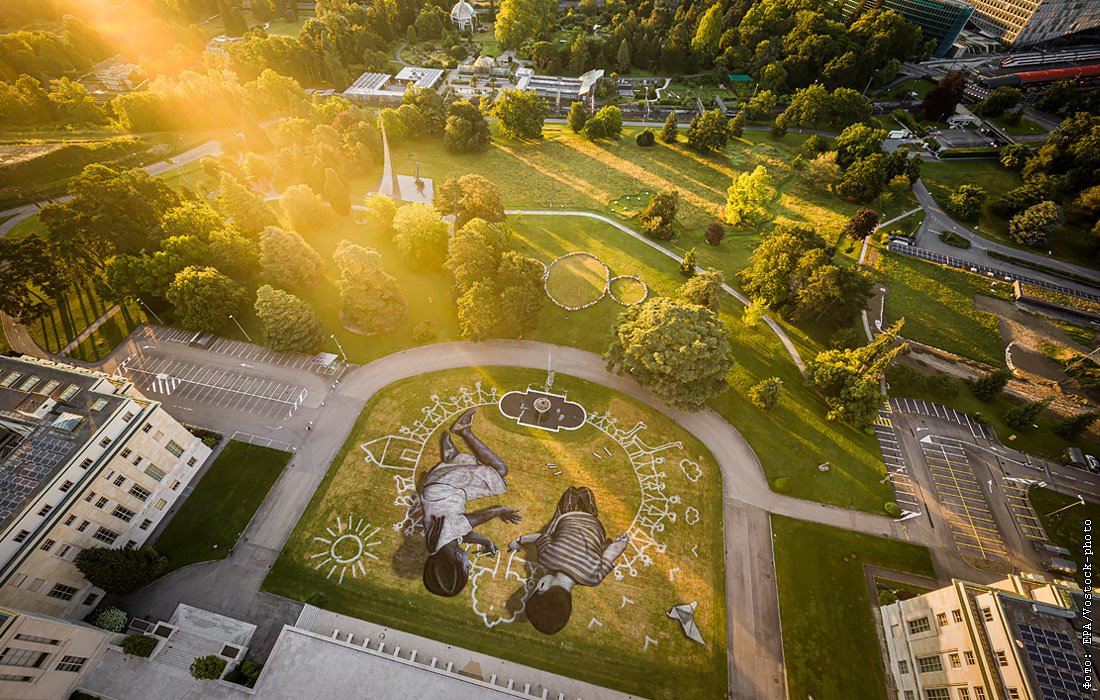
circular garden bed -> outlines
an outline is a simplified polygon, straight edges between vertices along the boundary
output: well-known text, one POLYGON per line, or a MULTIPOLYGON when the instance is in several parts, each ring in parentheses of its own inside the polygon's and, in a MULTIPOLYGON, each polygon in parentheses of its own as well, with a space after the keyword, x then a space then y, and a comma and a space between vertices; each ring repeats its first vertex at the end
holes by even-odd
POLYGON ((544 287, 547 294, 556 305, 567 310, 579 310, 596 304, 607 294, 610 282, 610 272, 607 266, 595 255, 585 252, 572 252, 557 258, 548 266, 544 282, 544 287))

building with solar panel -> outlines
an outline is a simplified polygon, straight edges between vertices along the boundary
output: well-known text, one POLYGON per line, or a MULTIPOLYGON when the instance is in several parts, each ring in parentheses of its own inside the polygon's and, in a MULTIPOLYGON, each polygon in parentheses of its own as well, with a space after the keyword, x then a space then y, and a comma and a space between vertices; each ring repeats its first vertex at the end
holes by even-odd
POLYGON ((950 586, 880 608, 889 674, 901 700, 1091 700, 1096 680, 1086 672, 1085 661, 1094 651, 1083 646, 1083 592, 1075 584, 1024 574, 985 586, 957 580, 950 586))
MULTIPOLYGON (((209 455, 211 450, 154 402, 139 396, 127 381, 101 373, 33 359, 0 357, 0 606, 73 620, 81 619, 94 609, 104 593, 85 580, 72 561, 82 549, 90 547, 142 547, 209 455)), ((0 679, 0 697, 12 697, 6 692, 0 679)))

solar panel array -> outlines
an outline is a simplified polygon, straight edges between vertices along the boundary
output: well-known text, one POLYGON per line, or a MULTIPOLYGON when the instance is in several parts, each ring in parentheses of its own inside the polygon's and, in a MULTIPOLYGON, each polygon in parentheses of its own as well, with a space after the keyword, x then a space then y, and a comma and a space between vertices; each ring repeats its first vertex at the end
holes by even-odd
POLYGON ((0 467, 0 525, 6 524, 12 517, 22 509, 27 499, 37 491, 41 483, 52 476, 67 460, 74 447, 74 442, 44 430, 37 430, 20 443, 0 467))
POLYGON ((1084 691, 1081 686, 1086 677, 1071 638, 1065 633, 1025 624, 1019 624, 1019 638, 1023 643, 1038 684, 1038 690, 1043 700, 1092 700, 1091 691, 1084 691))

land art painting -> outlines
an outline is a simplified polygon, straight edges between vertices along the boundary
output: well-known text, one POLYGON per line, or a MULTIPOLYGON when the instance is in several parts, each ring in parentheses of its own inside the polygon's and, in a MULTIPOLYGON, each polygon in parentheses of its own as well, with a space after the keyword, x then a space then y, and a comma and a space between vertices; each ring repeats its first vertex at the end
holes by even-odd
POLYGON ((721 695, 726 687, 724 583, 721 536, 721 481, 713 458, 700 443, 666 417, 614 391, 569 377, 525 370, 497 368, 447 371, 415 378, 387 387, 368 405, 342 453, 336 459, 265 584, 266 589, 329 609, 613 688, 652 697, 672 696, 683 682, 702 683, 703 696, 721 695))

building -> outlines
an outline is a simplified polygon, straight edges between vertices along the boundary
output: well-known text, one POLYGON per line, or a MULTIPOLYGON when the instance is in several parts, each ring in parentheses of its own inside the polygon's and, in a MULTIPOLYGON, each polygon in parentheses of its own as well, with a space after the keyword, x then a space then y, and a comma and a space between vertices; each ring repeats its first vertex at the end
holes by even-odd
POLYGON ((594 88, 605 73, 602 69, 589 71, 576 78, 572 77, 536 75, 531 68, 521 68, 516 70, 516 89, 528 92, 533 92, 545 98, 559 108, 563 105, 567 107, 573 101, 584 100, 594 95, 594 88))
POLYGON ((1100 27, 1100 4, 1094 0, 970 0, 975 8, 971 21, 978 29, 1014 47, 1032 45, 1057 39, 1072 34, 1100 27))
POLYGON ((82 549, 94 546, 141 547, 212 451, 154 402, 137 395, 129 382, 109 375, 35 359, 0 357, 0 605, 67 619, 79 619, 90 613, 103 594, 86 581, 72 562, 82 549))
POLYGON ((971 4, 963 0, 844 0, 843 13, 846 20, 851 21, 864 12, 876 8, 891 9, 900 13, 909 21, 920 26, 925 40, 933 39, 937 42, 933 54, 937 59, 948 55, 954 43, 975 10, 971 4))
POLYGON ((1016 575, 988 586, 954 580, 950 586, 881 608, 888 671, 900 700, 1089 700, 1093 694, 1082 686, 1087 680, 1082 634, 1084 593, 1074 584, 1059 581, 1049 582, 1037 575, 1016 575))
POLYGON ((118 55, 102 61, 92 66, 91 72, 92 82, 104 91, 112 93, 126 93, 141 87, 147 81, 139 66, 125 60, 122 56, 118 55))
POLYGON ((68 697, 89 670, 95 667, 105 651, 113 634, 83 623, 76 623, 28 613, 0 609, 0 697, 12 700, 51 700, 68 697))
POLYGON ((366 72, 354 81, 342 94, 346 98, 370 103, 399 104, 410 85, 423 89, 434 89, 443 77, 444 71, 439 69, 405 66, 395 76, 385 73, 366 72))
POLYGON ((470 3, 465 0, 458 0, 450 12, 450 18, 453 25, 460 31, 472 31, 476 28, 478 23, 477 12, 470 3))

